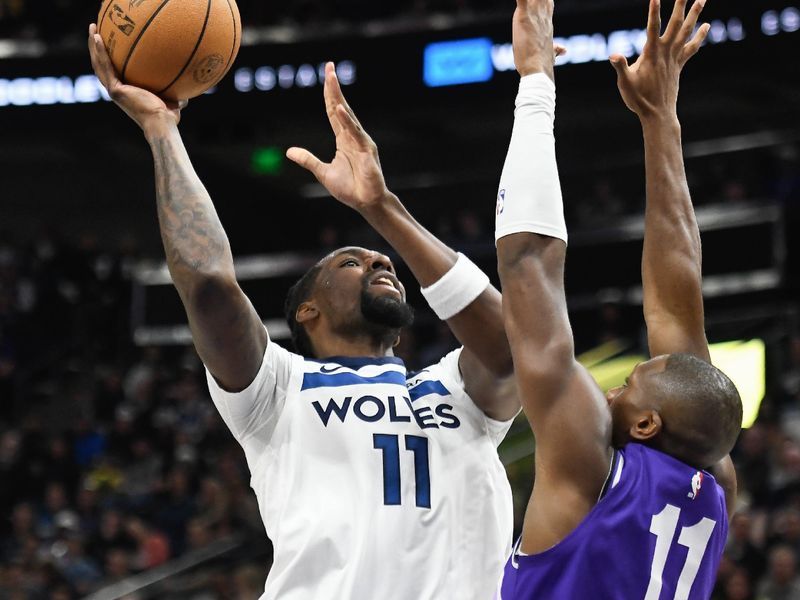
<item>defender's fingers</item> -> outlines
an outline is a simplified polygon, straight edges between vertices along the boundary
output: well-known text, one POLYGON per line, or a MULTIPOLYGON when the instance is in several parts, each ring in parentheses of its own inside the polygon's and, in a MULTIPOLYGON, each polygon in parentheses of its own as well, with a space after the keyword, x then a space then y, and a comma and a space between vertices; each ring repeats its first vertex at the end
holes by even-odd
POLYGON ((333 63, 328 63, 331 65, 330 76, 326 71, 326 84, 330 78, 330 86, 331 92, 336 101, 336 105, 342 105, 346 111, 354 122, 361 128, 361 125, 354 111, 347 101, 342 91, 341 86, 334 68, 333 67, 333 63))
POLYGON ((372 140, 362 126, 345 107, 341 104, 337 107, 336 116, 340 118, 338 119, 344 129, 353 140, 360 150, 368 150, 372 140))
POLYGON ((675 0, 675 4, 673 12, 664 34, 663 38, 671 39, 678 35, 685 19, 687 0, 675 0))
POLYGON ((327 116, 335 136, 338 136, 342 129, 341 125, 336 116, 336 108, 339 103, 337 96, 335 77, 335 70, 332 62, 328 62, 325 67, 324 92, 323 92, 327 116))
POLYGON ((567 48, 564 46, 560 44, 554 44, 554 53, 556 57, 564 56, 567 52, 567 48))
POLYGON ((649 13, 647 29, 647 43, 653 43, 657 40, 661 33, 661 9, 660 0, 650 0, 649 9, 649 13))
POLYGON ((335 66, 333 62, 329 62, 326 64, 325 75, 325 83, 328 90, 328 96, 325 100, 330 100, 333 110, 339 104, 347 104, 341 89, 335 69, 335 66))
POLYGON ((700 15, 706 3, 706 0, 696 0, 691 8, 680 32, 678 39, 679 42, 684 43, 691 37, 697 23, 700 15))
POLYGON ((612 66, 615 70, 620 78, 627 77, 629 68, 628 62, 625 56, 619 54, 615 54, 610 56, 610 61, 612 66))
POLYGON ((286 152, 286 156, 295 163, 311 172, 321 183, 325 171, 328 165, 320 160, 314 155, 306 149, 295 147, 291 147, 286 152))
POLYGON ((372 140, 352 114, 344 105, 337 106, 337 115, 344 129, 353 139, 362 150, 368 150, 372 140))
POLYGON ((684 64, 699 51, 705 40, 710 30, 710 24, 704 23, 698 30, 694 36, 686 45, 683 50, 682 59, 684 64))

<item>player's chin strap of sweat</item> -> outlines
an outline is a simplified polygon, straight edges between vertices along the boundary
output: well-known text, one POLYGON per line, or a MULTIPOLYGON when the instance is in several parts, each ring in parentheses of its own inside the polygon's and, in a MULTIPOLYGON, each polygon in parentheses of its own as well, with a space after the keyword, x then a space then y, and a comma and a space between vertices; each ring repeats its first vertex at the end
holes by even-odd
POLYGON ((542 72, 521 77, 516 103, 515 120, 510 145, 501 178, 497 201, 496 230, 495 239, 522 232, 535 233, 567 241, 567 231, 564 216, 562 196, 556 161, 554 129, 556 91, 554 82, 542 72))
POLYGON ((457 261, 448 272, 430 286, 420 289, 423 295, 432 309, 440 319, 447 320, 459 313, 475 300, 490 284, 488 276, 465 255, 458 253, 457 261))

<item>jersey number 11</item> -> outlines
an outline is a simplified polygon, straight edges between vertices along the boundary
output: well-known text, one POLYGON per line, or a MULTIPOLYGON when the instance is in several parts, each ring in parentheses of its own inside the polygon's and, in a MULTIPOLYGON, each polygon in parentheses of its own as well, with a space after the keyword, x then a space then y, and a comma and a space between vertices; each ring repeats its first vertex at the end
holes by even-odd
MULTIPOLYGON (((401 505, 401 482, 399 436, 387 434, 374 434, 374 448, 382 451, 383 462, 384 500, 384 505, 401 505)), ((416 492, 415 497, 417 507, 431 508, 428 441, 425 437, 410 435, 404 435, 405 450, 413 453, 414 457, 415 483, 416 492)))
MULTIPOLYGON (((701 521, 689 527, 682 527, 677 543, 689 549, 678 580, 673 600, 687 600, 698 572, 708 544, 717 522, 713 520, 704 517, 701 521)), ((660 596, 662 587, 662 578, 668 556, 679 521, 681 509, 668 503, 661 512, 651 518, 650 532, 656 536, 656 540, 649 584, 644 600, 658 600, 660 596)))

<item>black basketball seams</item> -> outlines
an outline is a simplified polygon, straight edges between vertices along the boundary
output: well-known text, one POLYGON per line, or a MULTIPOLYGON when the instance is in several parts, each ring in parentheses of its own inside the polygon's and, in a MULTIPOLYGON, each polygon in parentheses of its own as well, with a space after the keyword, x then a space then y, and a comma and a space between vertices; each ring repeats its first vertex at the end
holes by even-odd
POLYGON ((131 58, 139 42, 146 31, 157 16, 164 7, 170 0, 164 0, 160 6, 156 9, 142 28, 138 36, 131 46, 120 73, 120 79, 124 82, 126 71, 131 58))
POLYGON ((160 95, 164 93, 178 81, 192 62, 203 39, 207 28, 211 10, 212 0, 208 0, 207 5, 207 11, 203 25, 194 48, 188 59, 183 67, 172 81, 164 88, 156 93, 160 95))

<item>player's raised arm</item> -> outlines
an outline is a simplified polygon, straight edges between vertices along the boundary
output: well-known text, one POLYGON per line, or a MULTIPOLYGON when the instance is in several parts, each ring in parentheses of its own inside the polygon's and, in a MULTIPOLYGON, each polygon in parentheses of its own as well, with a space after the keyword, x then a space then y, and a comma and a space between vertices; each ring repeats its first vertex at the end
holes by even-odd
POLYGON ((148 91, 124 84, 118 79, 96 27, 91 25, 88 43, 94 71, 114 101, 141 127, 152 150, 155 164, 159 223, 170 273, 186 310, 196 348, 203 361, 221 385, 232 392, 246 388, 254 378, 262 361, 268 338, 256 312, 236 281, 230 246, 211 199, 194 171, 178 130, 181 105, 167 103, 148 91))
MULTIPOLYGON (((695 29, 705 2, 697 0, 686 15, 687 0, 677 0, 670 20, 662 36, 659 2, 651 0, 648 27, 648 38, 642 54, 630 67, 624 57, 616 55, 610 59, 618 74, 618 85, 625 104, 640 118, 644 136, 647 191, 644 250, 642 264, 644 311, 651 356, 687 352, 709 362, 710 356, 705 333, 702 288, 702 254, 700 236, 685 173, 677 106, 680 74, 687 61, 698 52, 708 32, 708 24, 695 29)), ((725 490, 729 517, 733 517, 736 494, 736 474, 729 456, 713 468, 714 475, 725 490)))
POLYGON ((677 114, 677 103, 680 74, 687 61, 698 51, 708 32, 708 24, 694 31, 705 2, 698 0, 685 15, 687 0, 677 0, 670 20, 662 36, 659 1, 651 0, 647 42, 640 57, 629 67, 624 57, 616 55, 611 58, 618 75, 618 85, 625 103, 640 119, 644 136, 647 190, 646 221, 642 270, 644 294, 644 310, 651 355, 655 356, 679 352, 690 353, 709 361, 708 347, 705 334, 701 276, 701 242, 685 174, 681 140, 681 129, 677 114))
POLYGON ((576 362, 564 288, 564 268, 567 234, 556 161, 554 132, 555 90, 553 79, 553 0, 518 0, 513 23, 514 57, 521 79, 516 105, 514 127, 499 190, 496 228, 498 265, 502 287, 505 324, 513 356, 517 384, 524 410, 536 437, 537 475, 531 505, 536 507, 535 515, 530 507, 523 536, 523 551, 538 551, 555 544, 578 524, 565 515, 585 515, 597 499, 609 466, 610 419, 605 399, 588 373, 576 362))
POLYGON ((396 196, 387 189, 375 143, 364 130, 342 94, 333 64, 326 65, 325 94, 326 109, 336 140, 336 155, 330 163, 324 163, 305 149, 290 148, 288 157, 313 173, 336 199, 359 212, 392 246, 408 266, 423 289, 423 293, 439 316, 445 320, 464 347, 460 364, 467 392, 488 416, 500 420, 511 419, 519 410, 519 402, 511 386, 503 386, 507 391, 499 393, 498 378, 510 377, 512 370, 511 355, 503 327, 501 297, 485 275, 464 256, 459 255, 429 232, 411 216, 396 196))

